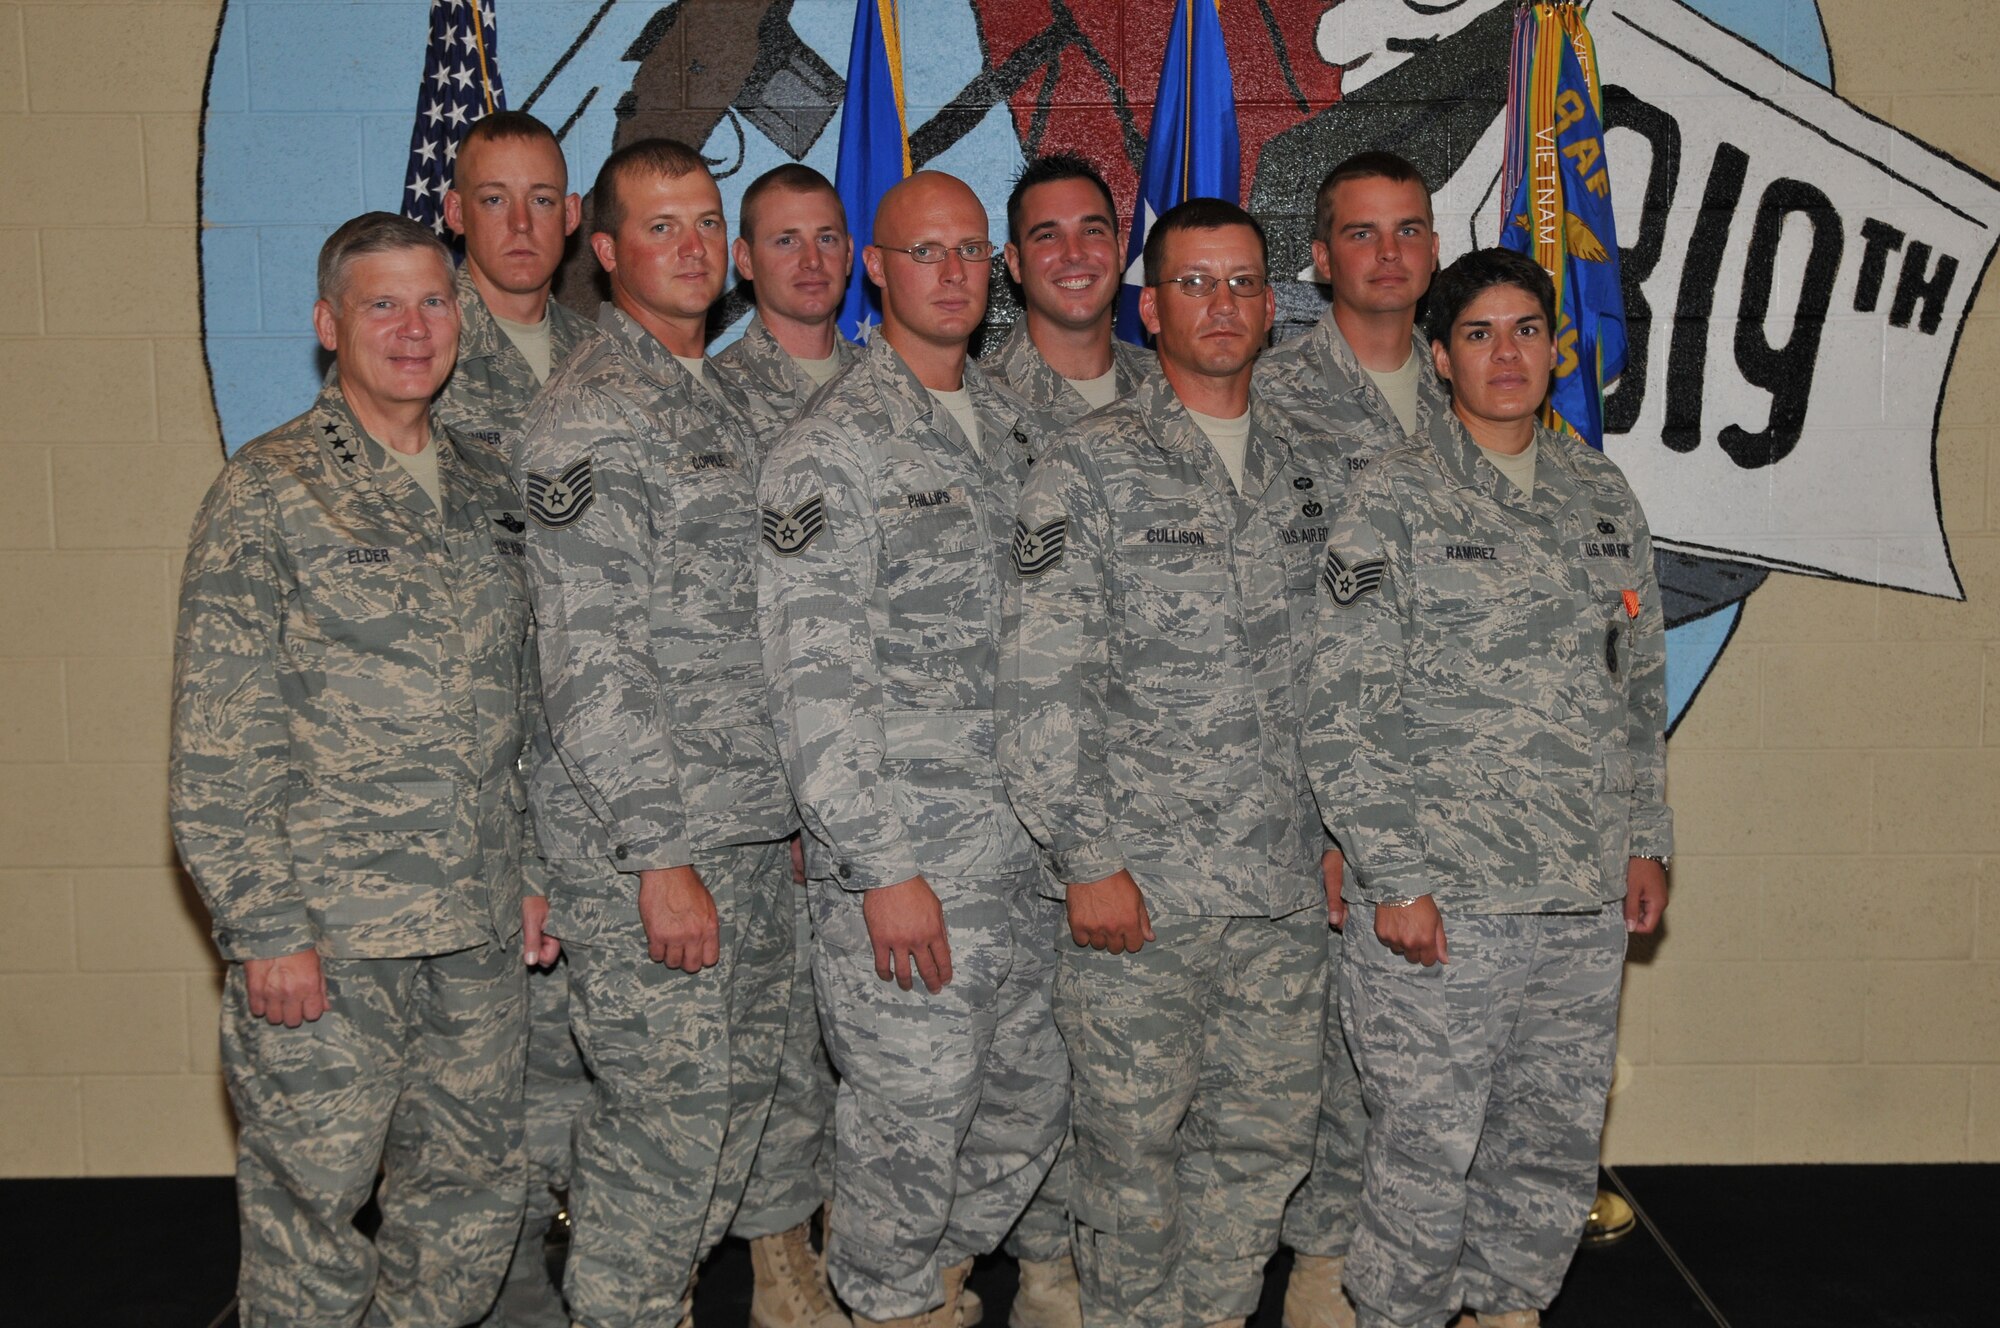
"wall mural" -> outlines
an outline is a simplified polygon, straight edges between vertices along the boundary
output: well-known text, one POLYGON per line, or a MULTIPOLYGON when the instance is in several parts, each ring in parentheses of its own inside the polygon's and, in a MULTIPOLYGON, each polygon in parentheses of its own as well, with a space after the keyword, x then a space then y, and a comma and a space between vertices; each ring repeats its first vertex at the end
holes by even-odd
MULTIPOLYGON (((2000 188, 1983 176, 1839 98, 1815 0, 1595 0, 1590 17, 1600 59, 1631 345, 1630 367, 1608 397, 1606 450, 1630 476, 1655 528, 1669 623, 1669 701, 1677 724, 1733 633, 1746 599, 1773 573, 1817 575, 1962 600, 1939 515, 1933 437, 1959 334, 2000 237, 2000 188)), ((365 208, 398 209, 428 20, 419 5, 226 0, 203 113, 202 250, 205 343, 225 445, 231 448, 299 411, 320 371, 309 328, 313 257, 332 225, 365 208)), ((1445 258, 1494 240, 1511 7, 1505 0, 1225 0, 1221 6, 1239 108, 1243 196, 1270 228, 1285 336, 1319 318, 1325 298, 1308 278, 1311 195, 1323 170, 1353 150, 1382 145, 1409 156, 1433 184, 1445 258)), ((658 132, 704 145, 731 214, 750 179, 792 159, 833 175, 854 0, 499 0, 499 58, 513 104, 558 128, 579 190, 616 144, 658 132)), ((902 0, 912 159, 966 178, 988 203, 998 239, 1006 191, 1027 152, 1076 150, 1102 166, 1129 217, 1173 0, 902 0)), ((563 299, 594 309, 595 265, 581 246, 563 275, 563 299)), ((717 316, 718 346, 737 336, 748 308, 733 289, 717 316)), ((1011 293, 997 289, 990 327, 1015 317, 1011 293)))

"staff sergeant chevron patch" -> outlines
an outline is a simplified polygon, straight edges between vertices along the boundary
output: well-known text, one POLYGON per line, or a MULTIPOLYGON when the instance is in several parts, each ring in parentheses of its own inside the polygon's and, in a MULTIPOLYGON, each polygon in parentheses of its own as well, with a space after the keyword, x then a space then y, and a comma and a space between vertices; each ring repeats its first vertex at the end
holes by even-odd
POLYGON ((1066 547, 1067 521, 1066 516, 1049 522, 1032 531, 1017 519, 1012 539, 1012 560, 1015 571, 1024 578, 1037 576, 1057 566, 1061 560, 1066 547))
POLYGON ((816 494, 788 513, 769 507, 761 508, 762 539, 780 556, 793 556, 802 552, 826 526, 823 494, 816 494))
POLYGON ((528 510, 537 522, 547 528, 558 529, 573 523, 591 506, 595 496, 591 461, 587 456, 554 477, 531 471, 527 474, 526 501, 528 510))
POLYGON ((1377 589, 1385 572, 1385 560, 1378 558, 1361 561, 1350 568, 1341 561, 1336 550, 1329 546, 1323 580, 1336 603, 1343 607, 1350 606, 1364 595, 1377 589))

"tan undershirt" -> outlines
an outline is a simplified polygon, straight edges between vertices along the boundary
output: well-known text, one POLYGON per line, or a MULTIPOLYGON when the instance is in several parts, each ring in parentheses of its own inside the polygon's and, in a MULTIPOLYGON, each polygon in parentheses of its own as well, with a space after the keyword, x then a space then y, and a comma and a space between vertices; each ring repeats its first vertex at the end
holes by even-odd
POLYGON ((384 444, 382 449, 405 470, 430 500, 435 510, 442 515, 441 485, 437 449, 428 439, 423 449, 415 454, 409 454, 384 444))
POLYGON ((1408 435, 1414 432, 1416 424, 1418 387, 1420 379, 1419 363, 1414 349, 1399 369, 1382 373, 1366 369, 1369 376, 1385 397, 1403 432, 1408 435))
POLYGON ((977 416, 970 399, 969 390, 962 387, 956 391, 944 392, 933 389, 928 389, 935 400, 948 411, 959 426, 969 443, 976 449, 980 438, 977 416))
POLYGON ((1533 439, 1521 453, 1511 455, 1481 447, 1481 455, 1498 470, 1525 496, 1531 496, 1534 488, 1538 441, 1533 439))
POLYGON ((538 384, 545 382, 550 372, 552 354, 551 321, 546 315, 539 323, 531 324, 518 323, 494 315, 494 321, 525 359, 538 384))
POLYGON ((694 357, 684 357, 677 354, 673 357, 695 380, 712 393, 713 389, 705 372, 706 358, 694 357))
POLYGON ((1116 364, 1103 375, 1090 379, 1065 378, 1066 382, 1079 393, 1093 410, 1102 408, 1112 403, 1116 398, 1116 364))
POLYGON ((796 356, 791 357, 799 369, 811 380, 815 387, 824 386, 838 372, 839 358, 837 353, 821 359, 812 359, 796 356))
POLYGON ((1250 415, 1248 411, 1232 419, 1210 416, 1190 409, 1188 413, 1208 439, 1222 461, 1235 489, 1240 493, 1242 488, 1250 426, 1250 415))

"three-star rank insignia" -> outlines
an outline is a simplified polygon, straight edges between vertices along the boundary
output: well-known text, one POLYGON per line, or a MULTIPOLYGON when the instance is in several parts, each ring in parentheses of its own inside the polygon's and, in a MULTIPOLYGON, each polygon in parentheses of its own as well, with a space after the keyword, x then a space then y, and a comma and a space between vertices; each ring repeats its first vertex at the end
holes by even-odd
POLYGON ((1035 577, 1055 567, 1060 563, 1066 547, 1067 516, 1049 522, 1031 531, 1017 519, 1011 543, 1013 569, 1022 577, 1035 577))
POLYGON ((554 477, 532 470, 527 474, 526 501, 529 513, 540 524, 553 530, 565 527, 580 518, 594 500, 594 480, 590 458, 585 457, 554 477))
POLYGON ((769 507, 761 508, 761 528, 763 541, 782 557, 794 556, 804 551, 825 528, 826 522, 823 494, 816 494, 788 512, 769 507))
POLYGON ((1364 595, 1377 589, 1385 573, 1385 560, 1378 558, 1361 561, 1350 567, 1341 561, 1336 550, 1330 546, 1328 550, 1323 582, 1337 604, 1343 607, 1350 606, 1364 595))

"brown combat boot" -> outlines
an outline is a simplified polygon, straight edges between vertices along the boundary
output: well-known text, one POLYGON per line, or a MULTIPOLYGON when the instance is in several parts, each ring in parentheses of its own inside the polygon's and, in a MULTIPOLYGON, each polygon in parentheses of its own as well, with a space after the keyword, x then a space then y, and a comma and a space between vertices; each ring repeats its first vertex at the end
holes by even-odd
POLYGON ((1482 1313, 1471 1321, 1477 1328, 1540 1328, 1541 1321, 1540 1312, 1534 1309, 1523 1309, 1498 1314, 1482 1313))
POLYGON ((852 1328, 852 1321, 839 1307, 826 1280, 823 1262, 812 1248, 808 1221, 783 1232, 753 1239, 750 1243, 754 1283, 749 1319, 751 1328, 852 1328))
POLYGON ((1289 1277, 1283 1307, 1283 1328, 1356 1328, 1356 1313, 1342 1290, 1341 1282, 1345 1257, 1327 1257, 1296 1254, 1289 1277))
POLYGON ((958 1323, 965 1281, 972 1268, 972 1260, 942 1270, 944 1300, 942 1305, 916 1315, 879 1321, 856 1312, 852 1320, 856 1328, 953 1328, 958 1323))
POLYGON ((1009 1328, 1082 1328, 1079 1282, 1071 1254, 1065 1253, 1055 1260, 1019 1260, 1019 1283, 1009 1316, 1009 1328))

